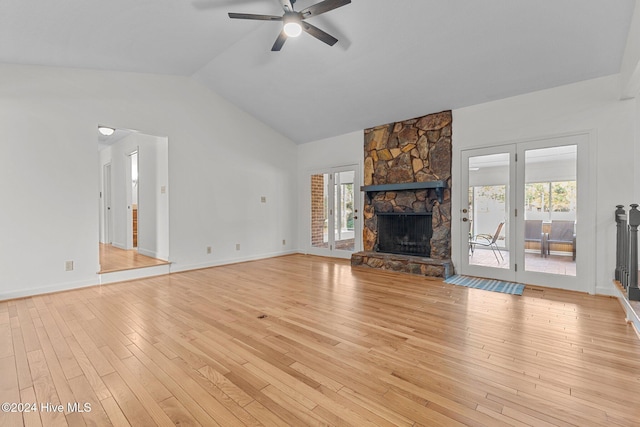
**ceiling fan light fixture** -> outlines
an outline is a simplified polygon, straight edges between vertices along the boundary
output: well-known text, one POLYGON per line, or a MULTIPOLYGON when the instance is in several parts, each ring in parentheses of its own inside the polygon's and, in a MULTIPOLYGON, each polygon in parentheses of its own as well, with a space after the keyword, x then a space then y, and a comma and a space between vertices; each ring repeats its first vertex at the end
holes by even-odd
POLYGON ((103 126, 98 126, 98 130, 102 135, 107 136, 111 136, 115 131, 115 129, 109 127, 103 126))
POLYGON ((242 13, 228 13, 228 16, 233 19, 259 20, 262 21, 279 21, 283 23, 282 29, 279 33, 271 49, 272 52, 280 51, 288 38, 293 37, 297 37, 304 32, 330 46, 334 45, 339 41, 335 37, 305 21, 311 17, 315 17, 331 11, 351 3, 351 0, 323 0, 299 11, 294 10, 293 5, 297 0, 280 0, 284 12, 283 16, 242 13))
POLYGON ((289 21, 284 24, 283 29, 285 33, 288 37, 298 37, 302 32, 302 28, 300 24, 300 23, 293 21, 289 21))

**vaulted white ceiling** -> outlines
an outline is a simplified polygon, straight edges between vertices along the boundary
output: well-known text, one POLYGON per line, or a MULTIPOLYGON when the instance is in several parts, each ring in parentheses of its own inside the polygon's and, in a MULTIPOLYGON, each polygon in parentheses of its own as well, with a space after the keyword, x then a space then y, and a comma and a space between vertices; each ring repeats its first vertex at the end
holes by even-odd
MULTIPOLYGON (((230 20, 227 12, 282 15, 279 0, 39 0, 4 0, 0 2, 0 62, 193 76, 211 89, 296 142, 302 143, 447 109, 453 109, 619 72, 635 0, 354 0, 351 4, 308 20, 340 40, 332 48, 306 34, 286 42, 281 52, 269 51, 282 26, 278 22, 230 20)), ((299 10, 318 2, 314 0, 298 0, 294 7, 299 10)))

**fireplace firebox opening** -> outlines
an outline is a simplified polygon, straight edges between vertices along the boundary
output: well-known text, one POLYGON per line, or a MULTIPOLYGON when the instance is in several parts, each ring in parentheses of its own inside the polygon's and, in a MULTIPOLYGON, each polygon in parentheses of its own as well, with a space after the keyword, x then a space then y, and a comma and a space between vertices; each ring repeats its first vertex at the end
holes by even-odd
POLYGON ((378 240, 375 249, 378 252, 408 255, 429 257, 431 252, 432 222, 432 214, 429 212, 422 212, 418 213, 377 213, 378 231, 378 240))

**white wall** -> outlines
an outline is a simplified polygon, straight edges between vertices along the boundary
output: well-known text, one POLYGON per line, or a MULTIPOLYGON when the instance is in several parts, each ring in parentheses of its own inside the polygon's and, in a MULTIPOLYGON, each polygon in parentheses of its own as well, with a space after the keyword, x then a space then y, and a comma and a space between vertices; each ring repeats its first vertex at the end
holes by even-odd
MULTIPOLYGON (((333 167, 351 165, 358 165, 359 181, 355 183, 355 195, 361 197, 360 206, 363 207, 363 194, 358 190, 362 183, 362 166, 364 159, 364 131, 357 131, 347 134, 299 145, 298 150, 298 192, 299 207, 298 211, 299 221, 299 248, 301 252, 308 253, 310 245, 311 222, 310 213, 311 196, 310 191, 310 172, 315 172, 333 167)), ((362 215, 358 215, 360 223, 356 224, 356 237, 361 239, 361 225, 362 215)))
POLYGON ((169 141, 170 233, 170 260, 175 271, 286 253, 295 248, 297 225, 297 148, 294 143, 190 79, 171 76, 91 71, 32 66, 0 65, 0 193, 3 197, 0 215, 0 299, 97 284, 99 220, 99 181, 96 125, 103 123, 120 128, 135 129, 147 134, 167 136, 169 141), (74 260, 75 271, 63 271, 67 260, 74 260), (213 246, 213 254, 207 256, 205 247, 213 246), (260 203, 260 196, 267 196, 267 203, 260 203), (236 252, 235 243, 241 244, 241 250, 236 252))
MULTIPOLYGON (((594 261, 596 266, 594 279, 597 293, 611 293, 615 261, 615 225, 613 214, 616 204, 630 204, 634 199, 634 133, 636 109, 634 100, 619 101, 619 76, 610 76, 461 109, 453 111, 453 141, 454 147, 453 176, 458 178, 460 171, 460 151, 469 148, 487 146, 583 131, 591 131, 595 170, 590 170, 591 182, 595 190, 595 198, 589 202, 595 211, 595 231, 596 252, 594 261)), ((460 219, 459 196, 453 196, 452 231, 454 242, 454 264, 459 262, 455 242, 460 238, 459 227, 454 226, 460 219)), ((457 192, 454 178, 454 193, 457 192)))
POLYGON ((620 72, 621 77, 620 82, 620 89, 623 98, 637 96, 640 89, 640 6, 637 0, 633 13, 624 53, 623 59, 620 72))

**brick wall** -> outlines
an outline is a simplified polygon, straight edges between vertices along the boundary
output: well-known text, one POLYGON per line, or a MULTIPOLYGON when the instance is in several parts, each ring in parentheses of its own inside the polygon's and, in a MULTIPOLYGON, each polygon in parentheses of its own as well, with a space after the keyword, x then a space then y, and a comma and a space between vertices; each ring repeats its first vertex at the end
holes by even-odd
POLYGON ((311 242, 313 247, 320 247, 324 246, 324 237, 325 213, 324 201, 325 197, 324 192, 324 174, 318 174, 316 175, 311 175, 311 242))

